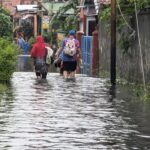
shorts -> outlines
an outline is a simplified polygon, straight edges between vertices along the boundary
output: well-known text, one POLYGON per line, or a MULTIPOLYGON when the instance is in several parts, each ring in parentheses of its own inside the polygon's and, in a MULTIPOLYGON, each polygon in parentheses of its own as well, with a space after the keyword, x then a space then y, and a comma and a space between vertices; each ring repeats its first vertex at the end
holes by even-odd
POLYGON ((64 61, 63 64, 63 70, 66 71, 75 71, 77 66, 77 61, 64 61))

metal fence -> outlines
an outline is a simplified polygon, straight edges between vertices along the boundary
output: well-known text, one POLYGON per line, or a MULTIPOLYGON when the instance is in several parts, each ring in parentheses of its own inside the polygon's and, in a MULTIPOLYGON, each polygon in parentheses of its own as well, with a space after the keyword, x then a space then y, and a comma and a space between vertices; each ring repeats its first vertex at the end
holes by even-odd
POLYGON ((84 74, 91 75, 92 65, 92 36, 82 36, 81 44, 82 58, 82 62, 81 73, 84 74))

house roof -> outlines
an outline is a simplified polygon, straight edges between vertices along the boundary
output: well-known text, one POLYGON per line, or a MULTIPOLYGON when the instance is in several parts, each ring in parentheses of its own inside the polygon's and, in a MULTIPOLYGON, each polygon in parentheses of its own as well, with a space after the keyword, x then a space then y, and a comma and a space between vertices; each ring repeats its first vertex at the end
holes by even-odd
MULTIPOLYGON (((80 7, 83 8, 87 7, 88 6, 93 6, 94 4, 95 8, 96 14, 98 14, 100 7, 100 5, 107 5, 111 3, 111 0, 81 0, 80 3, 80 7)), ((92 10, 91 8, 90 12, 92 10)))
MULTIPOLYGON (((56 13, 57 13, 58 10, 66 4, 64 3, 44 3, 42 4, 49 12, 56 13)), ((74 10, 73 9, 69 9, 65 14, 74 14, 74 10)))

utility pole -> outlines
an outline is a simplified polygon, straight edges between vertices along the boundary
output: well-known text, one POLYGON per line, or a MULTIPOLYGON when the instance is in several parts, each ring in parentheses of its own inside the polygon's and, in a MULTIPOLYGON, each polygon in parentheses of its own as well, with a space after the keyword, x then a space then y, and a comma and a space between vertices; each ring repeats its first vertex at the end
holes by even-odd
POLYGON ((110 64, 111 62, 110 66, 111 76, 111 84, 114 85, 116 84, 116 0, 111 0, 111 59, 110 64))

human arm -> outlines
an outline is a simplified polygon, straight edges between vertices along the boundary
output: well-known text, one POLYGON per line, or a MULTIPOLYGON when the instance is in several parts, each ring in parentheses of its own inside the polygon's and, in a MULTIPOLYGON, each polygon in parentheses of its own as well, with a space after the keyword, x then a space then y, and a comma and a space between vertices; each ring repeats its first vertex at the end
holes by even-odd
POLYGON ((55 58, 58 58, 62 51, 65 45, 65 40, 63 40, 61 47, 57 50, 55 54, 55 58))
POLYGON ((55 54, 55 58, 58 58, 63 49, 61 46, 56 52, 55 54))

